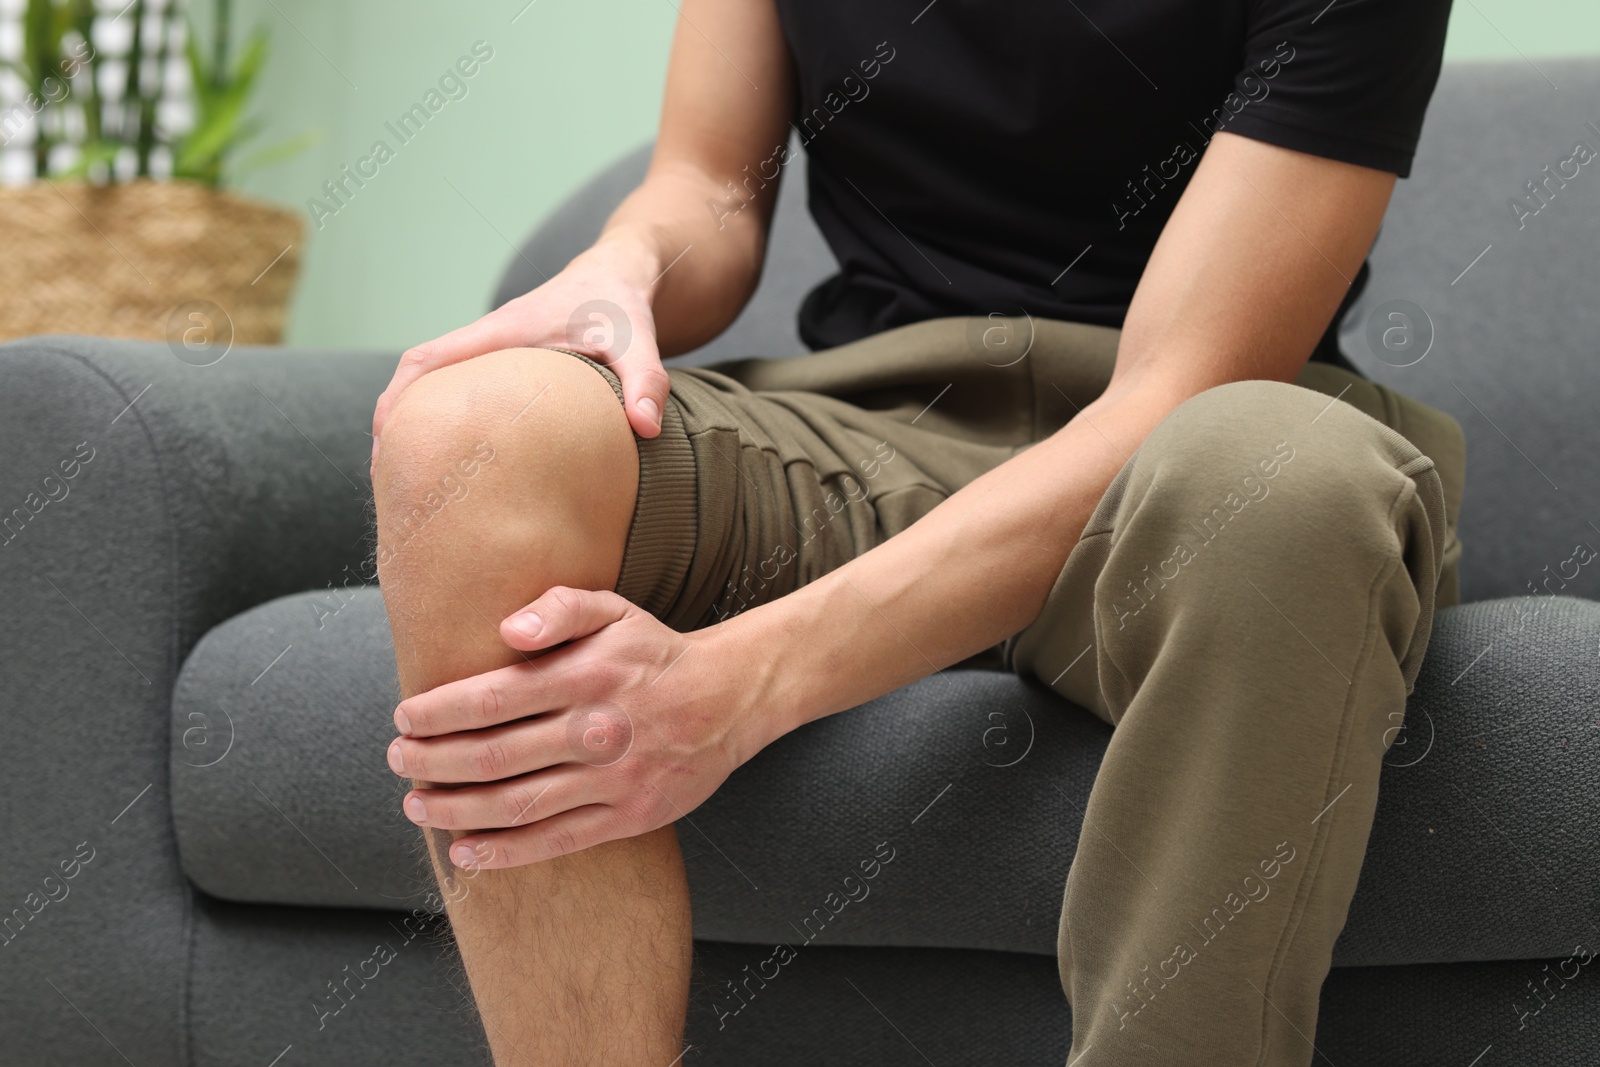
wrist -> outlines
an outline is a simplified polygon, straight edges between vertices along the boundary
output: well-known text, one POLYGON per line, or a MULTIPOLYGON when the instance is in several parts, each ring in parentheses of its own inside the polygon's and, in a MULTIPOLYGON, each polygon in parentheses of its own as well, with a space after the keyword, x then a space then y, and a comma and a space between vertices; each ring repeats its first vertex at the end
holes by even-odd
POLYGON ((662 257, 661 243, 651 229, 625 223, 608 227, 591 246, 574 261, 594 265, 610 276, 635 289, 647 304, 651 302, 665 263, 662 257))
POLYGON ((690 635, 702 643, 707 661, 715 665, 714 676, 720 680, 719 689, 710 699, 725 708, 726 746, 736 766, 743 765, 766 746, 806 722, 802 695, 793 684, 793 672, 787 658, 773 653, 773 648, 790 647, 763 631, 757 610, 732 617, 690 635))

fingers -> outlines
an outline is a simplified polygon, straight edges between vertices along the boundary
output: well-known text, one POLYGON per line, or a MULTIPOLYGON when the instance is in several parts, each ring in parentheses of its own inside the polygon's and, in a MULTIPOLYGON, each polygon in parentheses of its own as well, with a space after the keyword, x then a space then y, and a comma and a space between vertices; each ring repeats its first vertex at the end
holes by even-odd
POLYGON ((623 387, 625 413, 633 430, 641 437, 654 438, 660 433, 663 412, 669 393, 670 379, 652 345, 648 350, 623 358, 613 369, 618 375, 623 387))
POLYGON ((574 755, 563 721, 568 715, 552 715, 477 731, 451 733, 432 738, 402 737, 391 743, 387 753, 389 766, 396 774, 413 779, 446 784, 493 782, 520 776, 570 761, 574 755))
POLYGON ((408 350, 403 354, 392 380, 378 400, 375 408, 372 434, 374 439, 373 456, 375 460, 383 427, 403 391, 423 375, 435 369, 493 351, 519 345, 524 331, 507 315, 491 313, 472 323, 408 350))
POLYGON ((574 768, 560 767, 503 781, 441 789, 437 788, 412 789, 403 800, 402 809, 409 820, 420 826, 463 831, 486 830, 522 826, 599 800, 594 779, 577 775, 574 768))
POLYGON ((550 648, 563 642, 590 635, 638 610, 626 600, 612 592, 583 590, 557 585, 546 591, 541 597, 503 621, 500 627, 501 636, 510 647, 529 652, 550 648))
POLYGON ((588 694, 592 688, 584 677, 563 669, 560 663, 544 657, 538 663, 524 662, 445 684, 401 701, 393 714, 397 731, 404 736, 425 738, 462 731, 481 730, 558 709, 588 694))
POLYGON ((571 810, 523 827, 465 836, 456 841, 449 850, 450 861, 457 867, 487 869, 516 867, 551 859, 642 832, 628 827, 621 815, 612 807, 596 804, 571 810))
POLYGON ((662 365, 648 298, 641 295, 636 299, 625 299, 626 308, 609 300, 589 300, 579 307, 569 322, 565 347, 581 352, 613 371, 622 384, 624 411, 632 429, 641 437, 652 438, 659 434, 670 381, 662 365))
MULTIPOLYGON (((479 731, 565 708, 592 698, 610 680, 605 671, 575 669, 564 651, 444 684, 401 701, 393 714, 397 732, 406 737, 429 738, 461 731, 479 731)), ((510 647, 529 652, 544 650, 592 634, 640 611, 626 600, 610 591, 593 591, 557 586, 501 623, 501 635, 510 647)))

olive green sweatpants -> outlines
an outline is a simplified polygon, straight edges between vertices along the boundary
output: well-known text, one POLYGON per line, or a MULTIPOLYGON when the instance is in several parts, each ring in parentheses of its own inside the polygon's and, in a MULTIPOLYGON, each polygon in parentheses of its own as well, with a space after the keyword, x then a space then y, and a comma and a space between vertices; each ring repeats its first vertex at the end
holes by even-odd
MULTIPOLYGON (((1286 1067, 1311 1063, 1319 994, 1356 885, 1371 827, 1382 760, 1399 727, 1427 645, 1434 609, 1455 602, 1464 441, 1451 417, 1331 365, 1309 364, 1294 383, 1234 382, 1194 396, 1165 417, 1110 484, 1034 623, 975 661, 1026 673, 1114 726, 1065 888, 1058 940, 1059 972, 1074 1015, 1070 1063, 1092 1067, 1286 1067)), ((961 486, 1057 430, 1103 390, 1112 374, 1118 331, 1079 324, 954 318, 926 322, 802 357, 673 370, 662 436, 640 441, 641 489, 617 591, 681 631, 701 627, 787 593, 900 532, 961 486)))

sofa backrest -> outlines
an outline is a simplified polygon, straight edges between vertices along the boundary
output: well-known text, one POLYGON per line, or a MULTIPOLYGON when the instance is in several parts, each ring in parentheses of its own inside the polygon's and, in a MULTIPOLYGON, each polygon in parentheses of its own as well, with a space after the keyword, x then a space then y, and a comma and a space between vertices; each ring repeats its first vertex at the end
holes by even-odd
MULTIPOLYGON (((1463 595, 1470 600, 1524 594, 1533 587, 1600 599, 1600 560, 1583 562, 1600 544, 1600 436, 1583 429, 1594 422, 1600 387, 1600 67, 1600 59, 1447 63, 1429 111, 1412 177, 1399 183, 1372 257, 1372 280, 1345 320, 1340 339, 1347 356, 1372 378, 1455 415, 1468 435, 1467 485, 1461 525, 1463 595)), ((805 209, 805 174, 797 159, 783 181, 763 280, 750 304, 728 332, 681 361, 693 365, 748 355, 783 356, 803 351, 793 320, 802 295, 837 267, 805 209)), ((591 242, 610 211, 644 174, 649 151, 646 146, 621 159, 564 204, 534 233, 502 278, 495 305, 533 288, 539 270, 552 274, 591 242)))
POLYGON ((1463 594, 1473 600, 1549 591, 1600 599, 1600 559, 1582 564, 1600 545, 1600 433, 1595 432, 1596 399, 1600 390, 1600 59, 1448 64, 1429 111, 1412 178, 1399 184, 1373 255, 1373 277, 1340 331, 1343 349, 1371 377, 1455 415, 1468 439, 1467 483, 1461 521, 1463 594), (1385 350, 1383 330, 1406 325, 1391 315, 1410 311, 1416 328, 1410 349, 1385 350))

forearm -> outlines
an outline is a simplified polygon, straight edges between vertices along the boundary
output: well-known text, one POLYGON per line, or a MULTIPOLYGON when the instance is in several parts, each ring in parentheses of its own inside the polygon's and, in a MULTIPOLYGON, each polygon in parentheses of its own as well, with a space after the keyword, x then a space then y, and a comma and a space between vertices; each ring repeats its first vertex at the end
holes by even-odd
POLYGON ((603 259, 608 268, 644 293, 651 304, 660 353, 666 357, 693 349, 717 335, 738 315, 759 281, 775 184, 771 182, 752 205, 733 213, 720 207, 730 198, 725 183, 736 175, 719 179, 697 165, 677 162, 655 166, 644 182, 614 212, 587 257, 603 259))
POLYGON ((1203 386, 1195 380, 1129 376, 1087 407, 1062 430, 958 491, 904 532, 794 593, 721 623, 708 637, 758 677, 752 698, 761 722, 752 732, 761 746, 807 722, 858 705, 989 648, 1028 625, 1038 615, 1053 584, 1110 481, 1163 416, 1203 386))
POLYGON ((681 0, 681 17, 675 31, 655 151, 647 178, 612 215, 592 252, 642 292, 651 304, 660 356, 667 357, 696 348, 718 335, 741 311, 759 280, 769 224, 786 156, 793 75, 787 46, 775 5, 737 0, 681 0), (698 27, 716 27, 715 44, 698 27))

